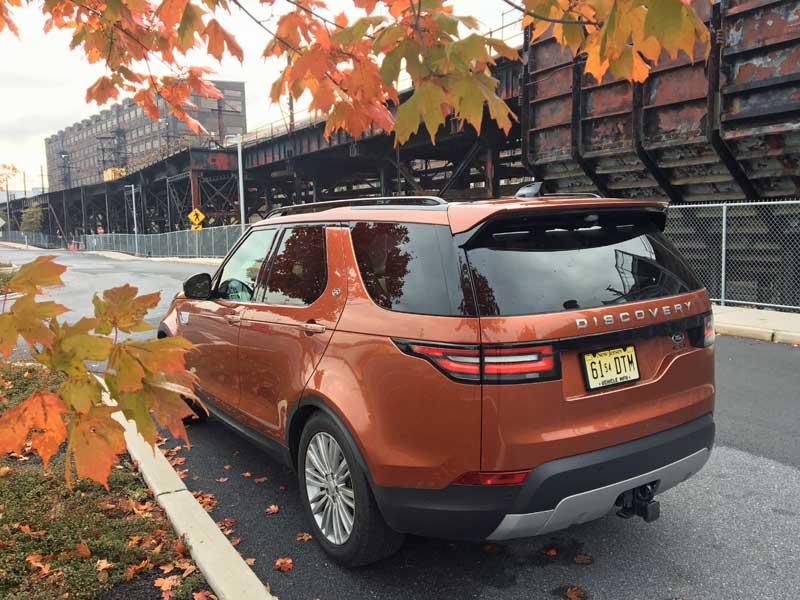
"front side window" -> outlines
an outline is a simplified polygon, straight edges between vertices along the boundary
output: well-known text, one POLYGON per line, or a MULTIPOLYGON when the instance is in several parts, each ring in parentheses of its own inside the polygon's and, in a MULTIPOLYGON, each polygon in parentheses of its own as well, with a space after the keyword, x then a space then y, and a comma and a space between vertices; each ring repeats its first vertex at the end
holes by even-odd
POLYGON ((325 226, 321 225, 293 227, 285 230, 271 267, 264 296, 264 303, 271 304, 302 306, 309 305, 321 296, 326 286, 327 280, 325 237, 325 226))
POLYGON ((248 236, 238 247, 226 263, 221 275, 217 289, 217 296, 224 299, 236 301, 248 301, 252 299, 261 266, 269 251, 277 231, 273 229, 254 230, 248 236))

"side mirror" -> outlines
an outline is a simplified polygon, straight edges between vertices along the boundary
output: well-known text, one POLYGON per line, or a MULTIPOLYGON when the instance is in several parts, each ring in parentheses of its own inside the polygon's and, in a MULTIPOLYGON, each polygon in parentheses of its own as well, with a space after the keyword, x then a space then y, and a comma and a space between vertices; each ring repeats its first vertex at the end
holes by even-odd
POLYGON ((186 297, 192 299, 207 299, 211 297, 212 287, 212 279, 210 274, 206 273, 199 273, 188 278, 183 284, 183 290, 186 297))

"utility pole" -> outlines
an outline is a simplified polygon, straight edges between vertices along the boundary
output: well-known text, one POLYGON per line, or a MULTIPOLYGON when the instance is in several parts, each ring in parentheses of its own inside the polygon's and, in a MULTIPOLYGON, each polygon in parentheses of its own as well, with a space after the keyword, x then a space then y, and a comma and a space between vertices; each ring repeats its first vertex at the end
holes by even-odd
POLYGON ((138 239, 138 232, 136 211, 135 196, 135 184, 127 185, 125 186, 128 187, 132 190, 131 191, 133 210, 134 233, 135 249, 135 255, 139 256, 138 239))
POLYGON ((27 189, 26 176, 25 171, 22 171, 23 181, 23 185, 24 195, 23 197, 27 198, 27 189))

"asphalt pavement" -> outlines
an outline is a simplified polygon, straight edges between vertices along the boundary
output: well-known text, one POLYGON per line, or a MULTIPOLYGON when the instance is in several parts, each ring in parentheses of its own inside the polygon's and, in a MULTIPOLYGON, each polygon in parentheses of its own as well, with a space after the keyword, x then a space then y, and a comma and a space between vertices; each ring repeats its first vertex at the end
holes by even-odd
MULTIPOLYGON (((590 599, 627 600, 739 600, 787 600, 800 597, 800 441, 797 434, 800 414, 800 350, 791 346, 723 336, 717 338, 717 445, 708 464, 697 476, 661 496, 662 517, 654 523, 610 517, 554 534, 490 547, 411 537, 397 555, 375 565, 352 571, 332 563, 313 541, 296 541, 296 534, 310 529, 300 506, 295 475, 270 460, 268 456, 214 420, 190 426, 191 451, 184 451, 187 486, 214 495, 218 503, 211 515, 217 520, 236 519, 229 537, 241 539, 236 547, 246 558, 256 558, 253 569, 281 600, 302 599, 400 598, 443 599, 455 598, 530 599, 559 597, 569 585, 584 588, 590 599), (295 567, 287 573, 273 571, 273 562, 280 557, 292 557, 295 567), (591 564, 576 564, 577 553, 592 556, 591 564), (265 515, 266 506, 278 504, 279 512, 265 515)), ((169 299, 188 275, 214 267, 166 262, 120 261, 84 254, 67 253, 58 260, 71 268, 64 278, 69 287, 50 291, 52 298, 76 310, 64 317, 71 319, 91 313, 91 294, 126 281, 145 291, 163 290, 162 301, 152 317, 156 323, 169 304, 169 299)), ((22 262, 40 252, 0 248, 0 261, 22 262)))

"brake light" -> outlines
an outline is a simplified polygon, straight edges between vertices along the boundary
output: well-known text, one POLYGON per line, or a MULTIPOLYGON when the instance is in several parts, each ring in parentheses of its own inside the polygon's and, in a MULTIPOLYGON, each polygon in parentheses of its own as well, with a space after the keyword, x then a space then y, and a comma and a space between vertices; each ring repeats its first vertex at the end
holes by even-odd
POLYGON ((506 382, 522 382, 556 378, 560 376, 560 367, 557 354, 552 345, 540 345, 536 346, 524 346, 484 347, 483 381, 489 383, 506 382))
POLYGON ((555 379, 561 377, 559 356, 553 345, 497 346, 457 345, 440 344, 394 339, 397 346, 405 353, 426 359, 446 375, 458 381, 477 383, 515 383, 555 379))
POLYGON ((715 331, 714 324, 713 313, 710 313, 704 316, 704 328, 703 347, 709 347, 713 345, 715 341, 715 331))
POLYGON ((489 472, 468 472, 463 474, 454 481, 454 484, 469 485, 518 485, 523 483, 531 470, 523 470, 521 471, 489 472))
POLYGON ((396 340, 397 346, 406 353, 424 358, 428 360, 448 376, 459 381, 480 382, 480 350, 477 346, 433 345, 400 341, 396 340))

